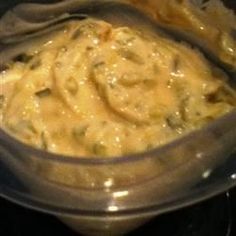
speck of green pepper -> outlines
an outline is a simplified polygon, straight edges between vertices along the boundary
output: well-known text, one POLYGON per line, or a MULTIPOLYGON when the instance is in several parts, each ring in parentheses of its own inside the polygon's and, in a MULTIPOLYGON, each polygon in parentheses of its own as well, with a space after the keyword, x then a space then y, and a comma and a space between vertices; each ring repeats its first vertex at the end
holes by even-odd
POLYGON ((41 135, 41 146, 43 150, 47 150, 48 148, 48 146, 47 141, 45 136, 45 132, 42 132, 41 135))
POLYGON ((175 115, 171 115, 167 117, 166 120, 167 125, 172 129, 175 130, 183 127, 183 122, 179 116, 175 115))
POLYGON ((70 78, 66 80, 65 84, 65 88, 71 95, 75 96, 78 92, 78 85, 75 78, 74 77, 70 77, 70 78))
POLYGON ((76 31, 73 33, 71 38, 72 40, 76 40, 80 38, 82 34, 82 32, 80 28, 76 29, 78 30, 74 30, 76 31))
POLYGON ((181 60, 179 55, 176 55, 173 60, 172 65, 172 71, 175 73, 179 73, 180 72, 181 60))
POLYGON ((4 95, 0 95, 0 109, 4 108, 3 107, 5 98, 4 95))
POLYGON ((105 62, 101 61, 100 62, 94 63, 93 66, 95 69, 100 67, 101 66, 105 65, 105 62))
POLYGON ((17 121, 19 122, 15 124, 9 124, 7 125, 10 130, 14 132, 19 134, 22 133, 27 132, 35 135, 36 133, 37 135, 37 130, 33 124, 32 121, 28 120, 19 120, 21 121, 17 121))
POLYGON ((228 86, 227 85, 223 85, 215 91, 211 93, 207 94, 204 96, 207 102, 210 103, 214 104, 222 102, 225 102, 233 106, 235 106, 236 104, 236 91, 228 86))
POLYGON ((40 98, 42 98, 47 97, 51 95, 51 89, 50 88, 46 88, 46 89, 41 90, 35 93, 36 96, 40 98))
POLYGON ((127 46, 128 44, 133 42, 136 38, 133 36, 128 37, 130 38, 122 39, 117 39, 116 42, 117 43, 122 46, 127 46))
POLYGON ((100 143, 95 143, 92 147, 92 153, 98 156, 105 156, 107 152, 107 150, 106 146, 100 143))
POLYGON ((183 121, 187 121, 188 117, 187 113, 187 109, 189 105, 189 96, 185 96, 187 97, 183 97, 180 102, 179 107, 179 111, 181 118, 183 121))
POLYGON ((34 60, 33 60, 30 66, 30 70, 34 70, 41 66, 42 62, 39 58, 34 60))
POLYGON ((72 132, 73 136, 77 139, 81 139, 81 138, 85 137, 88 127, 87 125, 83 125, 85 126, 81 126, 73 128, 72 132))
POLYGON ((141 65, 145 64, 144 63, 144 61, 142 57, 136 53, 128 49, 120 48, 117 52, 120 56, 128 60, 133 62, 134 63, 141 65))
POLYGON ((27 53, 24 53, 20 54, 13 58, 14 63, 15 62, 18 62, 27 63, 32 60, 33 56, 31 55, 25 54, 27 53))

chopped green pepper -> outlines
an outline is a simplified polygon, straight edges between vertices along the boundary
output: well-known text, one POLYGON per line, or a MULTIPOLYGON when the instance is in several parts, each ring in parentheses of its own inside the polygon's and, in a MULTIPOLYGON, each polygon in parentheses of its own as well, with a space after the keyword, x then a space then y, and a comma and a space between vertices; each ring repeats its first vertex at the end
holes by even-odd
POLYGON ((74 77, 70 77, 70 78, 66 80, 65 84, 65 88, 68 92, 69 91, 70 94, 74 96, 77 94, 79 87, 78 89, 78 85, 75 78, 74 77))
POLYGON ((84 126, 75 127, 72 131, 73 136, 77 139, 80 139, 85 136, 88 128, 88 125, 84 125, 84 126))
POLYGON ((100 143, 95 143, 92 148, 93 155, 94 154, 100 156, 105 156, 107 151, 107 150, 106 146, 100 143))
POLYGON ((117 51, 120 56, 128 60, 140 65, 144 64, 144 61, 142 57, 136 53, 128 49, 121 48, 117 51))
POLYGON ((33 56, 34 55, 29 55, 25 53, 21 53, 23 54, 20 54, 13 58, 14 63, 15 62, 18 62, 27 63, 32 60, 33 56))
POLYGON ((3 107, 5 98, 4 95, 0 95, 0 109, 4 108, 3 107))
POLYGON ((46 89, 41 90, 35 93, 36 96, 40 98, 49 97, 47 96, 51 95, 51 89, 50 88, 46 88, 46 89))

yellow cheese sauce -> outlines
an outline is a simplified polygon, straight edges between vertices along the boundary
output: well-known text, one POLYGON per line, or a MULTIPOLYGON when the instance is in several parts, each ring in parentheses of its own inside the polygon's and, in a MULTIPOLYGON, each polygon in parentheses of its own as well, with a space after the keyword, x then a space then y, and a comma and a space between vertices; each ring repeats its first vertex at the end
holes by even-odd
POLYGON ((63 30, 58 30, 51 34, 50 39, 25 52, 9 62, 6 69, 1 71, 0 110, 1 127, 22 141, 33 146, 51 152, 69 155, 84 156, 116 156, 145 151, 166 143, 182 135, 199 128, 217 118, 236 108, 236 91, 228 85, 226 76, 220 70, 213 68, 201 53, 187 45, 173 41, 164 37, 143 32, 127 27, 117 27, 103 21, 92 19, 87 19, 80 22, 71 22, 66 25, 63 30))
POLYGON ((201 43, 216 56, 226 63, 230 65, 234 68, 236 67, 236 41, 233 33, 236 29, 236 17, 233 10, 228 8, 224 5, 224 1, 219 0, 197 1, 183 0, 179 1, 159 0, 123 0, 139 8, 142 11, 144 11, 158 22, 162 24, 166 27, 170 27, 173 29, 183 32, 191 38, 192 37, 200 39, 201 43))

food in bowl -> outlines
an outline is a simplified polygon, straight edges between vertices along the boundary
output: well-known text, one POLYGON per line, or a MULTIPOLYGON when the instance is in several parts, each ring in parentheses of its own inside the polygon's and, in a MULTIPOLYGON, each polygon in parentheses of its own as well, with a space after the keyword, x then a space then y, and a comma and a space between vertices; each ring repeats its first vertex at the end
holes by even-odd
POLYGON ((116 26, 98 19, 89 18, 81 21, 73 21, 66 24, 62 29, 54 31, 45 41, 28 48, 24 53, 16 56, 6 64, 1 73, 1 127, 20 140, 37 148, 56 153, 75 156, 101 156, 105 157, 120 156, 146 151, 167 143, 193 130, 197 129, 236 108, 236 91, 228 82, 227 74, 210 64, 199 51, 181 42, 176 42, 160 35, 123 26, 116 26))
POLYGON ((162 24, 163 27, 183 33, 188 38, 208 50, 208 53, 210 53, 235 69, 236 65, 236 44, 235 40, 236 22, 236 17, 233 9, 226 8, 224 4, 227 1, 219 0, 207 0, 209 1, 198 0, 194 1, 186 0, 181 1, 177 0, 172 1, 166 0, 124 0, 132 3, 136 7, 144 11, 158 22, 162 24))
MULTIPOLYGON (((174 41, 171 37, 126 25, 120 26, 105 20, 90 17, 81 21, 71 21, 44 34, 45 38, 40 35, 34 43, 30 40, 23 44, 26 49, 21 49, 21 44, 16 47, 21 51, 1 66, 1 93, 0 102, 1 128, 19 140, 36 148, 30 148, 7 136, 6 141, 17 145, 8 145, 10 155, 2 154, 6 161, 15 160, 20 167, 14 172, 27 188, 27 196, 35 201, 44 204, 39 207, 56 214, 53 207, 61 212, 58 216, 69 225, 79 231, 83 230, 87 233, 118 232, 129 230, 154 215, 181 205, 181 199, 185 204, 194 191, 191 187, 196 183, 201 183, 211 175, 213 169, 225 160, 232 148, 229 132, 223 135, 218 125, 200 129, 221 116, 235 110, 235 89, 229 76, 206 59, 200 51, 186 43, 174 41), (176 141, 171 142, 195 130, 201 130, 176 141), (163 145, 160 149, 148 151, 163 145), (70 214, 76 212, 75 218, 70 214), (52 153, 68 155, 54 155, 52 153)), ((26 17, 35 10, 43 12, 44 6, 31 6, 26 5, 9 12, 18 17, 25 11, 26 17)), ((60 1, 59 8, 55 5, 46 6, 49 12, 54 6, 57 11, 64 4, 81 1, 60 1)), ((27 39, 27 28, 35 24, 28 24, 20 28, 27 39)), ((7 47, 0 55, 4 59, 9 55, 7 47)), ((179 7, 188 1, 175 1, 179 7)), ((14 41, 21 34, 17 31, 15 37, 9 39, 14 41)), ((35 21, 40 21, 41 14, 35 21)), ((6 31, 6 35, 13 33, 6 31)), ((4 139, 1 148, 5 144, 4 139)))

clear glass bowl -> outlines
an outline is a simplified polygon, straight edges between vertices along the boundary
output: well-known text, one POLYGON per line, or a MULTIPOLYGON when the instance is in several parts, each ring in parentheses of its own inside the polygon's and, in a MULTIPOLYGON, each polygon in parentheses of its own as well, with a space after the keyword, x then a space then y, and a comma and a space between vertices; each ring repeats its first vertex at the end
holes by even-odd
POLYGON ((109 158, 99 158, 67 157, 45 152, 23 144, 10 136, 0 129, 0 195, 10 200, 25 206, 57 216, 64 222, 76 230, 89 235, 105 235, 122 234, 138 226, 154 216, 182 207, 186 206, 210 197, 226 190, 236 185, 236 111, 235 111, 215 121, 206 127, 185 136, 173 142, 148 152, 128 156, 109 158))

